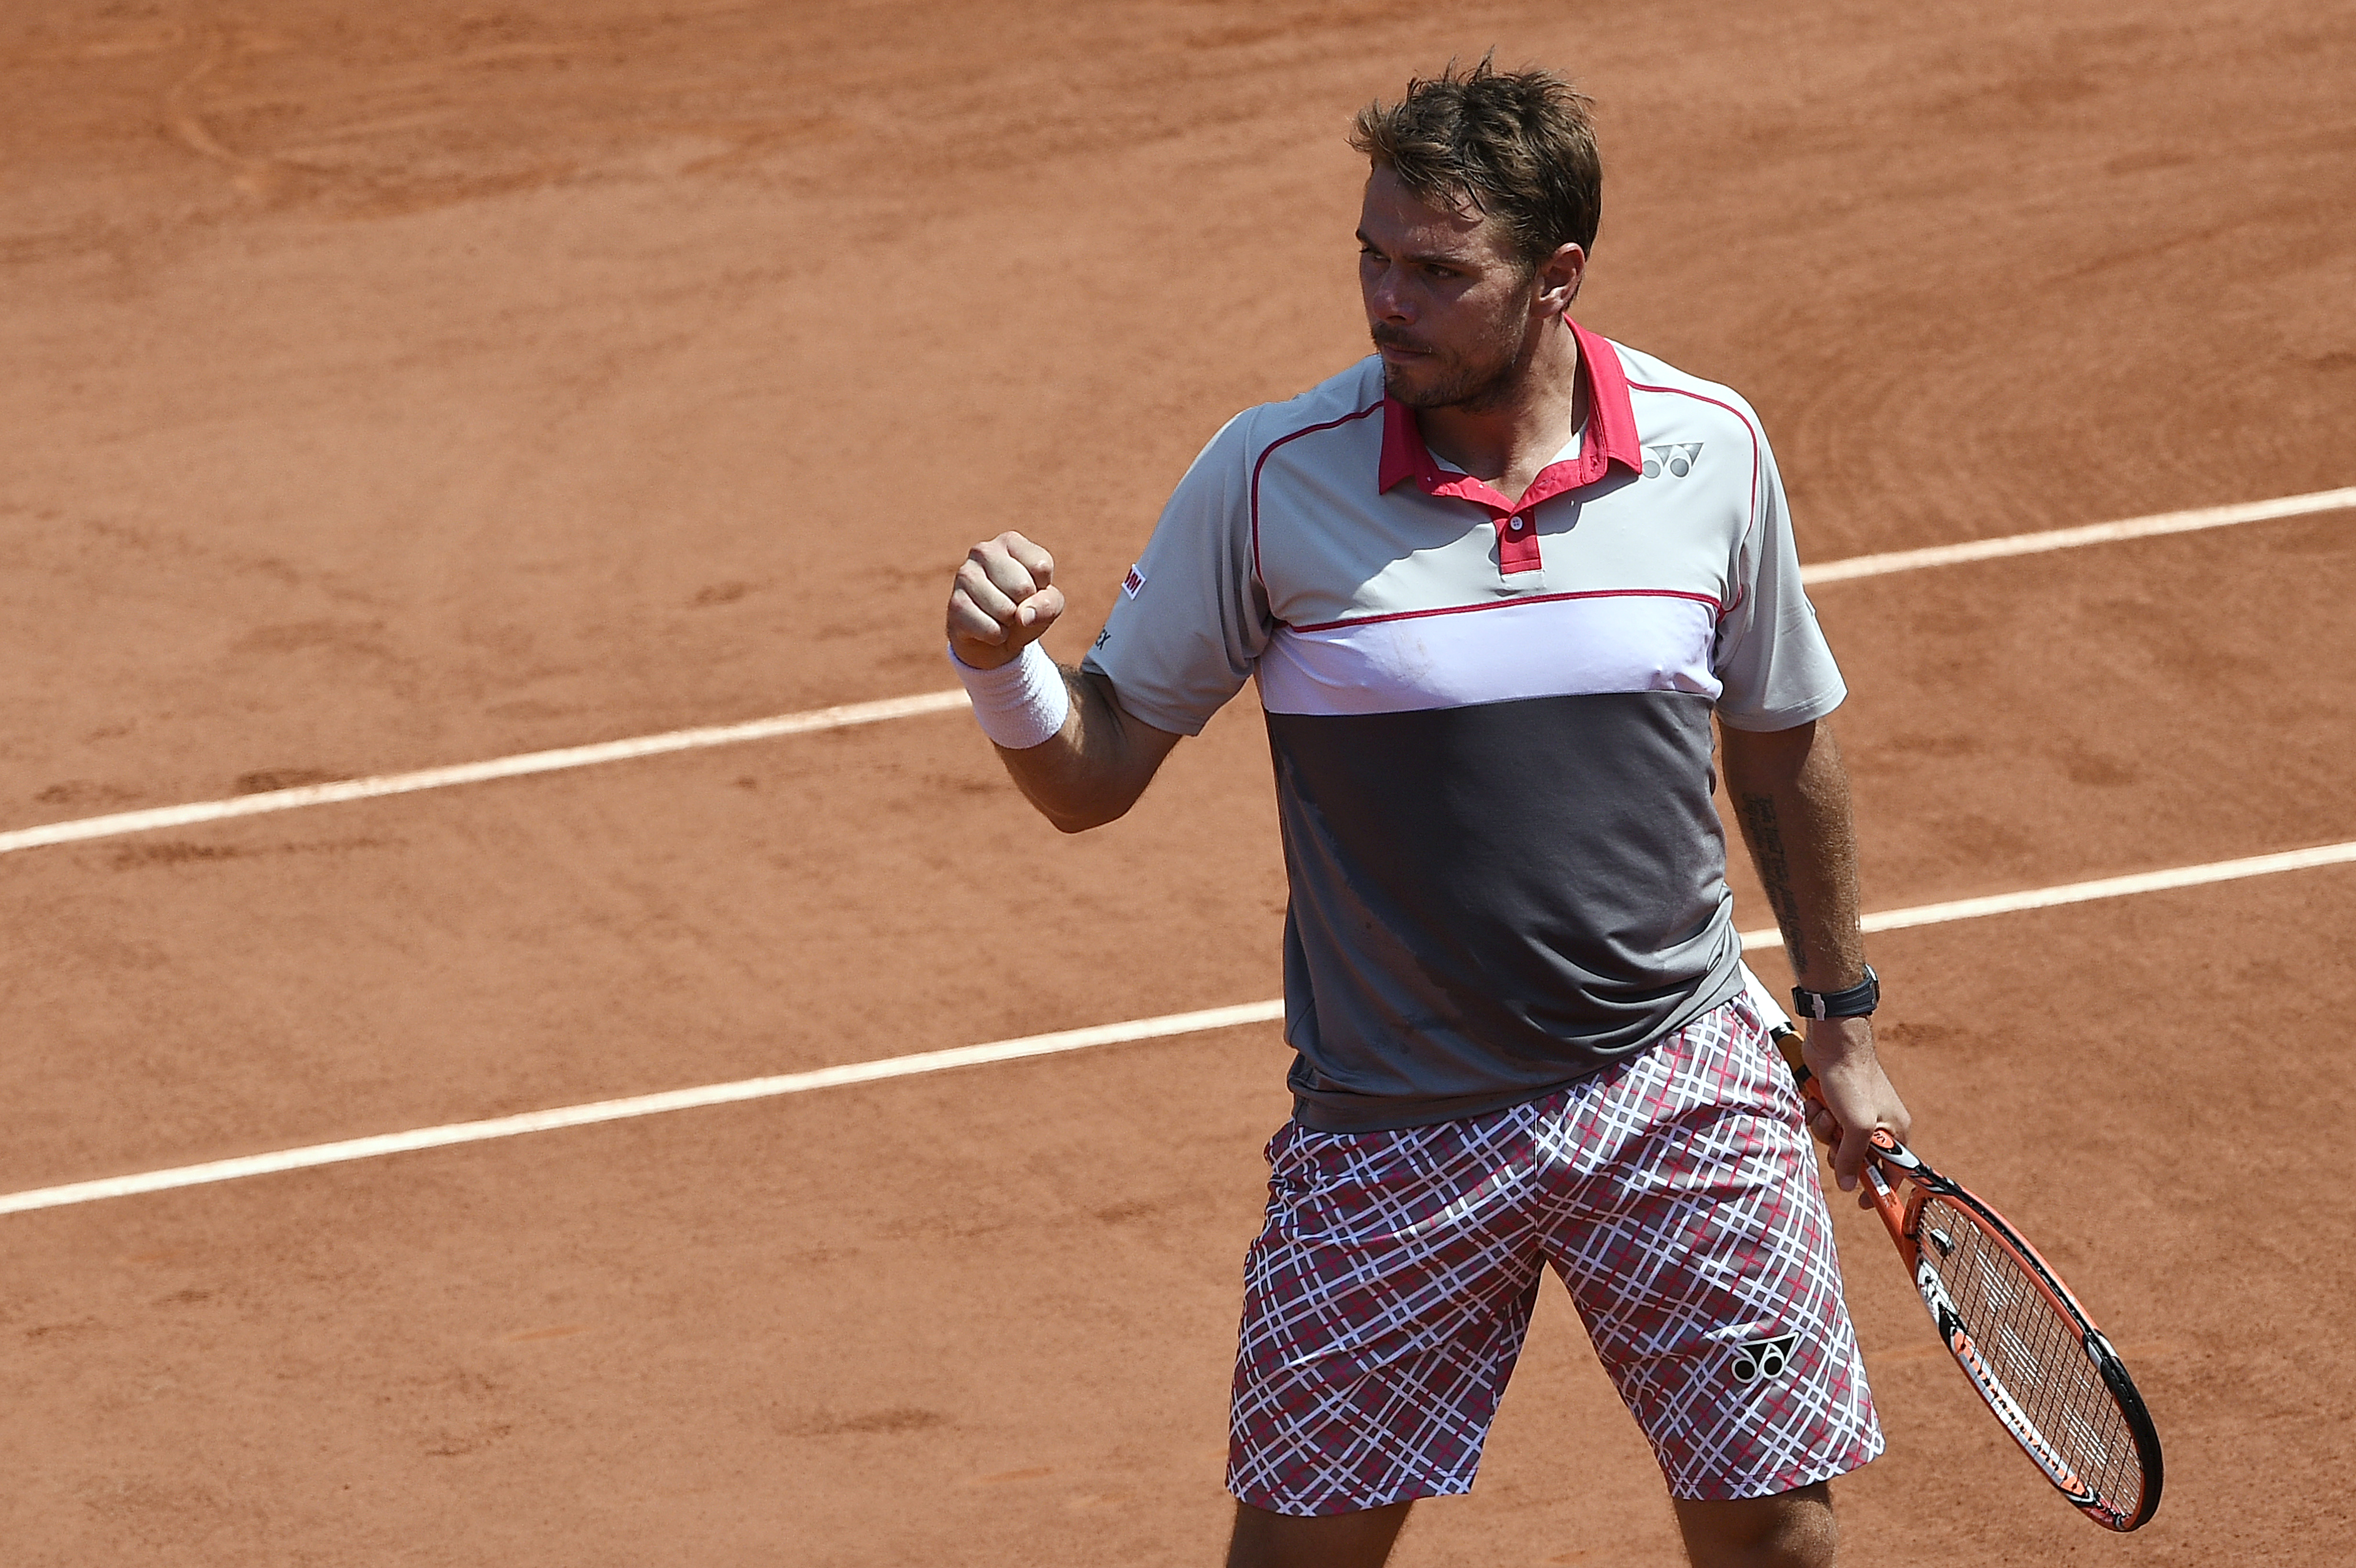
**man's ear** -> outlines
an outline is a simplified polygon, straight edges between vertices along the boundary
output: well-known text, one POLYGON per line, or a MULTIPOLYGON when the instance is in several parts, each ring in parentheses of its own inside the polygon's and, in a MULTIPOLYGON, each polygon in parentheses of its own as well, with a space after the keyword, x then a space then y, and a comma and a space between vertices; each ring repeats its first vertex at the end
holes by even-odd
POLYGON ((1574 243, 1565 243, 1537 264, 1533 277, 1537 287, 1537 302, 1545 315, 1558 315, 1568 310, 1582 285, 1587 259, 1585 250, 1574 243))

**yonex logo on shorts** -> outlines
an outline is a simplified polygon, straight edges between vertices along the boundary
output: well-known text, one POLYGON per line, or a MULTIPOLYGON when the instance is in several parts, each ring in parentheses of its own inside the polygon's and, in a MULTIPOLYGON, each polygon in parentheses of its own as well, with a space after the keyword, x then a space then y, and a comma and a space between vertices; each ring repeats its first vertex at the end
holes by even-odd
POLYGON ((1745 1384, 1780 1375, 1787 1366, 1797 1338, 1797 1334, 1787 1334, 1777 1338, 1751 1342, 1736 1347, 1731 1370, 1736 1381, 1745 1384))
POLYGON ((1139 566, 1133 564, 1123 580, 1122 586, 1125 595, 1133 600, 1145 583, 1145 578, 1139 566))
POLYGON ((1696 464, 1703 443, 1689 443, 1644 446, 1645 459, 1642 473, 1646 479, 1659 477, 1665 471, 1670 477, 1682 477, 1688 474, 1696 464))

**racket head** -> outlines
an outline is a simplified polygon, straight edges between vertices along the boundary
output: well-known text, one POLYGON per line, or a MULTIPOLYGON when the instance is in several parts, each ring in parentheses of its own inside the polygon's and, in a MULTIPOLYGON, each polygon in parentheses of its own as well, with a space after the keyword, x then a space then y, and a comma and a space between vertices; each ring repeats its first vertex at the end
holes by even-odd
POLYGON ((2123 1361, 2051 1266, 2000 1213, 1958 1184, 1933 1171, 1893 1141, 1886 1151, 1877 1135, 1879 1162, 1908 1182, 1899 1243, 1943 1342, 2000 1423, 2052 1485, 2091 1520, 2116 1532, 2135 1531, 2152 1519, 2160 1500, 2164 1472, 2160 1442, 2145 1403, 2123 1361))
MULTIPOLYGON (((2165 1467, 2156 1426, 2124 1363, 2051 1267, 1992 1206, 1926 1165, 1887 1131, 1877 1129, 1866 1168, 1866 1194, 1891 1234, 1946 1348, 2000 1423, 2049 1481, 2088 1517, 2115 1532, 2135 1531, 2154 1517, 2160 1499, 2165 1467), (1998 1371, 2010 1361, 2010 1382, 1998 1371), (2013 1382, 2032 1396, 2024 1403, 2013 1382)), ((1770 1032, 1803 1093, 1820 1104, 1797 1032, 1786 1023, 1770 1032)))

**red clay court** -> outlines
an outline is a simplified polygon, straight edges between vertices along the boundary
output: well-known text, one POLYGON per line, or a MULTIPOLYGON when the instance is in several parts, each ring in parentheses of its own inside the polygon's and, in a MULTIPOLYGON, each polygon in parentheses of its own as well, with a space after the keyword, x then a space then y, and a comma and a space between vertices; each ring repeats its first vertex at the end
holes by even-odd
MULTIPOLYGON (((941 691, 940 604, 966 545, 1012 526, 1053 545, 1076 606, 1050 645, 1076 659, 1184 463, 1232 411, 1303 389, 1360 354, 1350 112, 1453 56, 1555 64, 1601 101, 1609 187, 1585 324, 1746 392, 1774 439, 1807 560, 1819 562, 2356 486, 2356 11, 2344 3, 1647 5, 679 4, 19 4, 0 19, 0 343, 6 349, 0 832, 8 923, 1 1194, 1274 997, 1283 881, 1257 720, 1225 714, 1119 827, 1068 841, 1029 815, 955 706, 595 765, 50 843, 18 829, 941 691)), ((1279 1027, 1264 1021, 0 1215, 1 1539, 16 1564, 1036 1564, 1215 1562, 1239 1262, 1262 1203, 1261 1144, 1286 1115, 1279 1027)), ((1869 1217, 1837 1204, 1853 1304, 1892 1450, 1838 1490, 1854 1559, 1889 1564, 2344 1564, 2356 1551, 2349 1189, 2356 865, 2341 862, 1881 932, 1886 1052, 1928 1156, 1983 1189, 2040 1242, 2122 1346, 2169 1443, 2168 1502, 2139 1535, 2107 1537, 2053 1499, 1948 1366, 1869 1217)), ((1813 592, 1855 693, 1836 722, 1858 784, 1869 912, 1897 911, 2356 841, 2356 510, 2340 509, 1819 583, 1813 592)), ((1420 1509, 1398 1563, 1674 1563, 1674 1529, 1650 1457, 1550 1286, 1474 1496, 1420 1509)))

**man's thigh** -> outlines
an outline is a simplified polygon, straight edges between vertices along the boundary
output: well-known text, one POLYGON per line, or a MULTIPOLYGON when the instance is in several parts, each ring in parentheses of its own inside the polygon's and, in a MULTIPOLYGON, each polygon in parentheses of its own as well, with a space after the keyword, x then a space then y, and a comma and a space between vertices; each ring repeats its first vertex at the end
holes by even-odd
POLYGON ((1543 1265, 1527 1207, 1539 1188, 1526 1116, 1518 1112, 1387 1133, 1330 1135, 1290 1125, 1269 1143, 1270 1194, 1267 1221, 1249 1252, 1234 1392, 1228 1488, 1240 1503, 1280 1516, 1338 1516, 1470 1489, 1495 1406, 1522 1344, 1543 1265))
POLYGON ((1746 1001, 1708 1014, 1611 1078, 1577 1109, 1596 1126, 1564 1130, 1594 1161, 1569 1190, 1560 1223, 1549 1228, 1548 1253, 1571 1291, 1601 1360, 1653 1445, 1674 1499, 1701 1500, 1762 1499, 1793 1492, 1862 1465, 1880 1452, 1881 1439, 1846 1307, 1816 1164, 1786 1073, 1746 1001))

